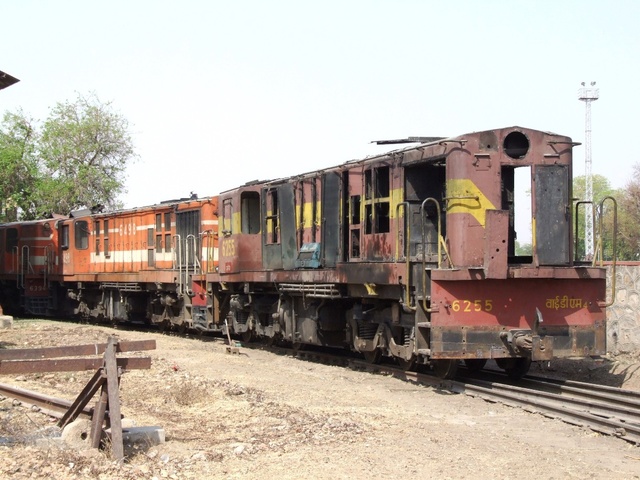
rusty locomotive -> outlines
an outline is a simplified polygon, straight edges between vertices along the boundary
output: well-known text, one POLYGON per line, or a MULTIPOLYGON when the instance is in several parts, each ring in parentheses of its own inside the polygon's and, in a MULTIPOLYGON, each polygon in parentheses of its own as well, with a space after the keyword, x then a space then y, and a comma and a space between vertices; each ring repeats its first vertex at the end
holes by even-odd
POLYGON ((4 305, 35 315, 71 314, 111 322, 139 320, 164 327, 237 334, 247 341, 256 336, 297 346, 316 345, 352 349, 373 363, 390 356, 406 369, 418 364, 432 365, 440 376, 452 377, 461 361, 476 369, 492 358, 514 378, 525 374, 532 361, 605 354, 606 270, 574 259, 572 176, 572 140, 568 137, 516 126, 443 138, 431 138, 382 154, 283 179, 252 182, 211 197, 185 199, 142 208, 109 213, 76 212, 70 217, 0 225, 0 278, 4 305), (530 227, 530 253, 517 252, 516 231, 521 223, 530 227), (529 192, 523 202, 519 190, 529 192))

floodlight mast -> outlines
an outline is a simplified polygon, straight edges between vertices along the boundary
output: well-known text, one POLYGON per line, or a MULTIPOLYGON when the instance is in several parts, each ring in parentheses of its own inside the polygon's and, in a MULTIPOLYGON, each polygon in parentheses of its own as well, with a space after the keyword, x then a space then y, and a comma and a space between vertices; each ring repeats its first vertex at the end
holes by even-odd
MULTIPOLYGON (((599 89, 595 88, 596 82, 592 81, 589 86, 585 86, 585 82, 581 82, 582 87, 578 91, 579 100, 585 103, 585 199, 594 209, 593 202, 593 188, 592 165, 591 138, 591 103, 599 98, 599 89)), ((593 213, 585 212, 585 254, 586 260, 592 260, 594 253, 594 236, 593 213)))

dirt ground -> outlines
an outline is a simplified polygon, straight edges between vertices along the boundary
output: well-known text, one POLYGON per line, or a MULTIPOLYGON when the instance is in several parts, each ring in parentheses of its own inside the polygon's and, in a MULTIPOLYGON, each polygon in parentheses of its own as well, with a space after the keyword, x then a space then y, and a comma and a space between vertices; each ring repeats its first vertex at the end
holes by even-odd
MULTIPOLYGON (((111 460, 107 452, 60 447, 54 440, 33 444, 33 439, 55 433, 55 421, 5 399, 0 402, 0 478, 101 479, 269 479, 488 478, 549 479, 598 478, 617 479, 640 478, 640 448, 623 441, 536 414, 429 387, 412 384, 388 376, 309 362, 256 349, 241 348, 240 355, 228 354, 222 339, 181 337, 50 321, 16 320, 12 329, 0 330, 0 348, 25 348, 107 342, 108 335, 116 335, 122 340, 157 339, 157 350, 143 353, 152 357, 152 369, 127 372, 121 380, 122 414, 138 426, 161 426, 166 432, 166 443, 132 454, 123 465, 111 460), (13 445, 1 444, 8 436, 24 441, 13 445)), ((533 368, 532 373, 552 374, 640 390, 640 360, 632 357, 596 362, 565 362, 533 368)), ((2 376, 0 381, 73 401, 93 372, 2 376)))

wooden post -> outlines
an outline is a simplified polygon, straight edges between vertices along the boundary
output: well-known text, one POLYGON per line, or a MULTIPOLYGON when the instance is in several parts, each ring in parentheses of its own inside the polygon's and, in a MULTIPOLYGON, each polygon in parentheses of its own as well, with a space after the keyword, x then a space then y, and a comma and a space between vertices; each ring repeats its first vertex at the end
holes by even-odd
POLYGON ((92 448, 99 448, 104 420, 108 402, 108 396, 106 383, 102 383, 101 393, 94 409, 91 424, 91 435, 90 439, 92 448))
POLYGON ((118 368, 116 360, 116 355, 117 339, 114 337, 109 337, 108 341, 108 345, 104 355, 105 368, 107 379, 106 388, 107 386, 109 419, 111 431, 111 440, 112 452, 115 459, 120 460, 124 460, 124 453, 122 429, 119 395, 118 368))
MULTIPOLYGON (((131 369, 148 369, 151 365, 151 357, 133 357, 117 358, 116 353, 156 349, 155 340, 128 341, 118 342, 117 337, 109 337, 108 343, 73 346, 26 349, 0 349, 0 375, 68 371, 78 371, 96 369, 96 372, 73 403, 67 407, 58 424, 61 429, 72 422, 80 415, 91 416, 91 435, 90 439, 92 447, 99 447, 104 423, 111 430, 111 440, 113 457, 120 461, 124 459, 124 449, 119 394, 119 382, 122 372, 131 369), (99 390, 101 394, 92 413, 85 408, 99 390), (102 354, 104 358, 62 358, 69 357, 96 356, 102 354)), ((40 399, 46 406, 62 402, 54 398, 55 402, 40 399)), ((0 392, 4 388, 0 383, 0 392)))

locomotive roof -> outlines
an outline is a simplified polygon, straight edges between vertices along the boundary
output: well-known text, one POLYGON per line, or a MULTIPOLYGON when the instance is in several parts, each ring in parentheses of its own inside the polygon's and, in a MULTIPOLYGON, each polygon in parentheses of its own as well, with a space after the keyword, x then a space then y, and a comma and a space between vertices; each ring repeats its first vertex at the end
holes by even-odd
POLYGON ((162 201, 158 203, 149 205, 122 209, 117 210, 105 211, 93 209, 84 209, 75 211, 70 214, 69 218, 79 218, 89 216, 107 216, 138 212, 146 210, 155 210, 160 208, 164 208, 179 204, 191 202, 207 202, 216 196, 196 197, 192 196, 183 198, 162 201))
POLYGON ((69 218, 69 217, 61 215, 53 215, 55 216, 40 219, 23 221, 17 220, 19 221, 8 222, 4 223, 0 223, 0 228, 5 228, 15 226, 35 225, 50 222, 56 222, 59 220, 63 220, 69 218))
MULTIPOLYGON (((286 177, 260 182, 255 181, 247 183, 245 186, 258 184, 267 185, 276 185, 297 178, 303 178, 321 173, 340 169, 346 166, 356 165, 360 163, 364 164, 376 162, 388 157, 394 156, 425 147, 440 144, 445 144, 451 142, 461 142, 464 138, 472 135, 476 136, 486 132, 493 132, 503 130, 514 130, 528 132, 539 132, 548 135, 559 136, 555 133, 516 126, 470 132, 452 137, 409 137, 406 139, 376 141, 381 145, 387 145, 401 143, 413 143, 409 146, 406 146, 367 156, 363 158, 350 160, 337 165, 286 177)), ((227 191, 236 190, 234 188, 227 191)))

